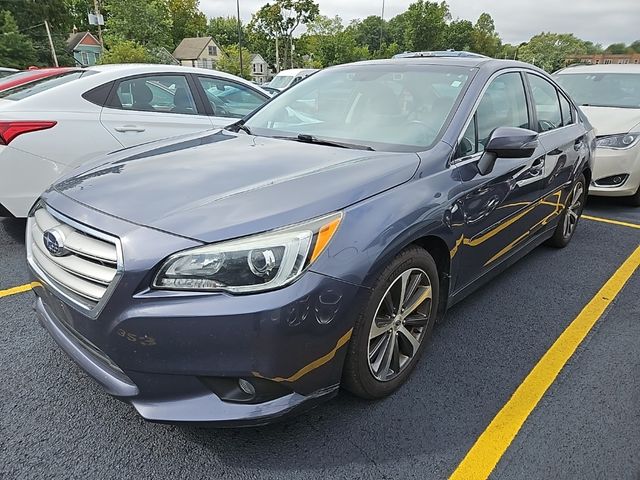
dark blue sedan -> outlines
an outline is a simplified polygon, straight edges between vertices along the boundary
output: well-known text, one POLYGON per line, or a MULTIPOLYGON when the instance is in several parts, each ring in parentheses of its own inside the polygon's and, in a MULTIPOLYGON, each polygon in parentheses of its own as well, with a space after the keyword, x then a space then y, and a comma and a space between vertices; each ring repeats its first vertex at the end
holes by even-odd
POLYGON ((34 277, 37 315, 61 347, 109 393, 132 404, 145 419, 166 422, 209 422, 225 425, 266 423, 335 395, 340 386, 364 398, 384 398, 404 383, 419 360, 435 323, 458 301, 541 243, 563 248, 570 242, 581 214, 591 178, 594 136, 592 128, 564 91, 544 72, 528 64, 484 58, 407 58, 349 64, 324 70, 291 88, 229 128, 119 151, 63 179, 46 192, 33 208, 28 221, 28 261, 34 277))

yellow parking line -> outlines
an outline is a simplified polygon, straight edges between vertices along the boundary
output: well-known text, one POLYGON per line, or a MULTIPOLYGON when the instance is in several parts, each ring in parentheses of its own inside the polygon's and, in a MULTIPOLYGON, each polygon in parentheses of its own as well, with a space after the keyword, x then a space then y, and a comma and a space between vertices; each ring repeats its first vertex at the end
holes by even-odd
POLYGON ((638 229, 640 229, 640 224, 636 224, 632 223, 609 219, 608 218, 596 217, 582 214, 582 218, 589 220, 595 221, 622 226, 638 229))
POLYGON ((515 437, 526 420, 577 348, 629 279, 640 265, 640 246, 631 254, 558 338, 531 371, 481 435, 452 474, 449 480, 464 480, 487 479, 515 437))
POLYGON ((17 294, 29 291, 34 287, 40 284, 37 282, 33 282, 31 283, 22 285, 3 290, 0 290, 0 298, 17 294))

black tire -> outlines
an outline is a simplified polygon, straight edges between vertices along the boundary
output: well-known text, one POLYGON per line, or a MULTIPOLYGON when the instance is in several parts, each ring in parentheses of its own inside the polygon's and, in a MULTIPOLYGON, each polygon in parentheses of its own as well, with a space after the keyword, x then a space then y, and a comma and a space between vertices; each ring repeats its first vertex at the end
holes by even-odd
POLYGON ((571 187, 571 190, 567 197, 565 209, 560 216, 557 226, 552 237, 546 243, 550 246, 557 248, 564 248, 569 244, 573 236, 585 205, 587 192, 585 175, 581 174, 571 187), (572 219, 566 219, 570 215, 576 220, 572 223, 572 227, 567 230, 567 221, 572 222, 572 219), (581 192, 578 199, 574 198, 579 190, 581 192))
POLYGON ((628 205, 636 207, 640 206, 640 187, 639 187, 634 195, 628 196, 629 197, 624 197, 625 200, 628 205))
MULTIPOLYGON (((372 290, 362 313, 356 321, 352 337, 348 349, 343 373, 342 386, 355 395, 367 399, 381 398, 390 394, 406 381, 421 355, 430 336, 438 313, 439 279, 435 261, 427 251, 418 247, 409 247, 399 254, 384 268, 372 290), (397 373, 388 367, 389 378, 381 380, 374 375, 374 365, 370 366, 369 357, 370 344, 378 341, 369 339, 376 313, 381 319, 383 308, 388 312, 390 330, 376 338, 386 337, 396 347, 393 359, 405 357, 404 364, 398 363, 397 373), (400 311, 395 317, 388 302, 400 288, 404 278, 407 278, 405 291, 411 291, 411 287, 416 284, 413 294, 408 295, 404 305, 415 304, 425 298, 405 319, 398 320, 409 308, 400 311), (418 347, 407 339, 406 333, 411 333, 419 343, 418 347), (431 297, 427 298, 427 278, 431 288, 431 297), (404 354, 408 351, 416 352, 410 356, 404 354), (424 322, 424 326, 417 325, 424 322)), ((391 364, 395 364, 395 360, 390 360, 391 364)))

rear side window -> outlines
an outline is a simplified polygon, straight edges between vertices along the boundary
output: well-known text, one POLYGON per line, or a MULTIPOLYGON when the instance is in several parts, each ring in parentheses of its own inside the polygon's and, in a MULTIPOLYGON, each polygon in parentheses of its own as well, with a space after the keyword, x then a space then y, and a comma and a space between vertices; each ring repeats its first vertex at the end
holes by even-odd
POLYGON ((0 98, 17 101, 48 90, 57 86, 65 84, 86 75, 96 73, 89 71, 74 71, 72 72, 66 72, 59 75, 44 78, 8 89, 4 91, 0 92, 0 98))
POLYGON ((199 76, 198 79, 210 104, 215 116, 219 117, 242 118, 253 111, 264 103, 268 99, 255 91, 239 83, 234 82, 230 80, 212 77, 199 76))
POLYGON ((192 114, 198 114, 192 93, 185 76, 181 75, 150 75, 124 80, 120 82, 111 98, 110 106, 126 110, 165 113, 192 114))
POLYGON ((560 101, 561 110, 562 118, 562 125, 565 126, 572 124, 574 121, 571 107, 569 101, 561 94, 559 95, 560 101))
POLYGON ((537 115, 538 129, 539 132, 549 131, 562 126, 562 117, 558 93, 555 87, 546 80, 536 75, 531 74, 527 74, 532 93, 534 106, 537 115))

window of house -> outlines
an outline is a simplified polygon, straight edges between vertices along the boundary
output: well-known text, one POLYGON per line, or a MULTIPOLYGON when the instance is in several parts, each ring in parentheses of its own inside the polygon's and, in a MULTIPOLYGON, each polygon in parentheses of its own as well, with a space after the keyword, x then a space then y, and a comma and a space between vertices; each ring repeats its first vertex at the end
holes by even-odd
POLYGON ((493 131, 499 127, 510 127, 529 128, 529 120, 525 90, 520 74, 516 72, 510 72, 499 76, 493 80, 483 95, 473 118, 458 145, 457 158, 474 154, 483 151, 493 131))
POLYGON ((541 77, 531 74, 527 74, 532 93, 534 106, 537 116, 538 128, 536 129, 540 132, 548 131, 562 126, 562 116, 557 89, 550 83, 541 77))
POLYGON ((213 45, 209 45, 208 48, 208 52, 210 56, 217 56, 217 47, 213 45))
POLYGON ((185 76, 179 75, 149 75, 142 77, 120 81, 111 106, 125 110, 185 114, 198 114, 197 109, 185 76))

